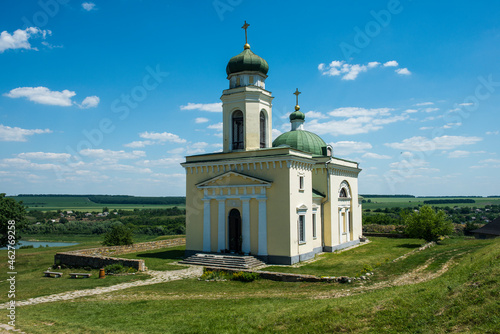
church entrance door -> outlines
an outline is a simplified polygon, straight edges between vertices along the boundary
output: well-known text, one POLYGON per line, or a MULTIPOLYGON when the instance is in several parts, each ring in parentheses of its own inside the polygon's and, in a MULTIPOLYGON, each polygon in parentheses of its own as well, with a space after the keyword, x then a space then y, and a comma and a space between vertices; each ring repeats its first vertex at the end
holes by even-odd
POLYGON ((228 230, 229 234, 229 250, 235 252, 241 252, 242 240, 241 217, 240 212, 236 209, 232 209, 229 214, 228 230))

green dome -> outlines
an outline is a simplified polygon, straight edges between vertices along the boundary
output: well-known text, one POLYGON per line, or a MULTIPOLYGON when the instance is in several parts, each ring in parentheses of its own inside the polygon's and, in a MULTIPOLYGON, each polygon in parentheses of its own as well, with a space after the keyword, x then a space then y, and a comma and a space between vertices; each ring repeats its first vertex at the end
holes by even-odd
POLYGON ((324 156, 323 149, 327 144, 317 135, 308 131, 302 130, 294 130, 282 134, 276 138, 273 142, 272 146, 277 147, 283 145, 287 145, 293 148, 311 153, 314 155, 324 156))
POLYGON ((289 117, 291 122, 292 121, 297 119, 301 120, 305 120, 305 114, 298 110, 293 112, 292 112, 289 117))
POLYGON ((255 71, 260 72, 266 75, 269 69, 268 63, 262 58, 255 54, 249 49, 245 49, 244 51, 237 55, 231 58, 227 65, 226 70, 227 75, 240 72, 247 71, 255 71))

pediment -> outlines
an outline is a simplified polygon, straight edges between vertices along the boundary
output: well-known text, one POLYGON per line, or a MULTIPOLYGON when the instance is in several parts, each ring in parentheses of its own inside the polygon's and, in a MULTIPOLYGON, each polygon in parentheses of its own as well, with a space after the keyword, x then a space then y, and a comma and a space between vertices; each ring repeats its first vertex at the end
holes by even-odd
POLYGON ((199 188, 217 187, 230 186, 270 186, 273 182, 262 179, 240 173, 232 171, 230 171, 213 178, 208 179, 196 185, 199 188))

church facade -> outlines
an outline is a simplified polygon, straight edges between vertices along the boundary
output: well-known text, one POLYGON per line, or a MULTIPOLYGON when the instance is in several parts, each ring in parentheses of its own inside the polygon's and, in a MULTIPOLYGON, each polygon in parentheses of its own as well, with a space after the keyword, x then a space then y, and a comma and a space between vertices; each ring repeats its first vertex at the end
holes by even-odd
POLYGON ((217 153, 188 156, 182 165, 186 172, 186 256, 198 253, 225 253, 250 254, 268 263, 281 264, 290 264, 309 259, 319 252, 330 252, 357 244, 362 233, 362 211, 358 196, 358 175, 360 171, 358 163, 333 157, 333 149, 318 136, 304 129, 305 115, 300 110, 297 99, 300 92, 296 91, 297 105, 290 115, 291 129, 272 141, 272 93, 264 88, 269 67, 266 61, 252 52, 246 42, 243 52, 230 59, 226 69, 229 89, 224 90, 221 98, 223 109, 223 151, 217 153))

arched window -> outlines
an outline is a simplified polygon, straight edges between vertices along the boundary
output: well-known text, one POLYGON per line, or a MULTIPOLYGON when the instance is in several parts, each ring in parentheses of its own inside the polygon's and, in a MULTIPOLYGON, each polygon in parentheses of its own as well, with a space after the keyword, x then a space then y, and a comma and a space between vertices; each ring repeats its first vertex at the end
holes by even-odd
POLYGON ((340 185, 338 194, 339 198, 351 198, 350 188, 348 183, 347 181, 343 181, 340 185))
POLYGON ((244 149, 244 125, 243 114, 242 112, 238 110, 238 111, 234 112, 232 116, 232 149, 235 150, 240 149, 244 149))
POLYGON ((260 148, 265 148, 266 146, 266 128, 267 130, 266 121, 266 116, 264 111, 261 111, 260 114, 260 148))

